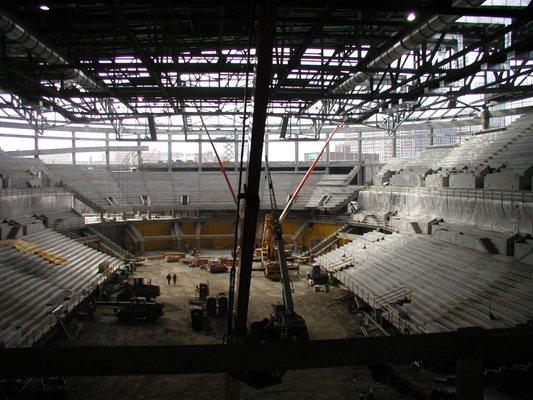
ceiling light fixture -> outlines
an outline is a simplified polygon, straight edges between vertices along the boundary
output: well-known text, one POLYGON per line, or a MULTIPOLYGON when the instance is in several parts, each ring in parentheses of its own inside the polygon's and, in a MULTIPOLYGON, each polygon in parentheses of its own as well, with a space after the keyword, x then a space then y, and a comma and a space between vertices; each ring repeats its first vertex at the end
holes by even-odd
POLYGON ((45 11, 49 11, 50 9, 50 7, 46 4, 41 4, 39 7, 40 10, 45 11))
POLYGON ((407 21, 411 22, 415 20, 416 18, 416 14, 414 12, 410 12, 407 17, 407 21))

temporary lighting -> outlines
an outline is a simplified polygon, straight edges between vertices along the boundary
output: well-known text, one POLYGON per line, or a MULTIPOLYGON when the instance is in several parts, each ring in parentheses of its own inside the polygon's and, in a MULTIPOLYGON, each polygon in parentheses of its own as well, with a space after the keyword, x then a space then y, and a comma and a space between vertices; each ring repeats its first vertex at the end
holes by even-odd
POLYGON ((414 12, 410 12, 407 17, 407 21, 411 22, 415 20, 416 18, 416 14, 414 12))
POLYGON ((49 11, 50 9, 50 7, 46 4, 41 4, 40 6, 39 4, 39 9, 43 11, 49 11))

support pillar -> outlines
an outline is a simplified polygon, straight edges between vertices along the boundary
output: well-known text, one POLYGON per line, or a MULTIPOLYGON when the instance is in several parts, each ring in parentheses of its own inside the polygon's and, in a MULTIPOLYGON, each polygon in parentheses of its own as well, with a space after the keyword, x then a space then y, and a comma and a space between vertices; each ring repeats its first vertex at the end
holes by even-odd
POLYGON ((202 160, 203 156, 202 149, 202 134, 201 130, 199 134, 198 149, 198 168, 201 173, 202 170, 202 160))
POLYGON ((326 173, 330 174, 330 144, 328 141, 326 148, 325 153, 326 159, 325 157, 326 165, 326 173))
POLYGON ((196 235, 195 240, 196 238, 195 248, 198 250, 196 251, 200 251, 201 247, 201 227, 202 223, 199 219, 196 223, 196 235))
POLYGON ((72 134, 72 164, 75 165, 76 165, 76 139, 75 132, 73 129, 72 134))
POLYGON ((397 156, 396 154, 397 152, 397 141, 396 132, 395 130, 392 134, 392 156, 393 158, 397 156))
POLYGON ((358 132, 358 139, 357 143, 358 147, 358 162, 359 170, 357 180, 357 184, 361 185, 364 184, 363 162, 362 157, 362 132, 358 132))
POLYGON ((105 140, 106 149, 105 154, 105 160, 106 166, 110 166, 110 161, 109 140, 109 132, 106 132, 105 135, 106 139, 105 140))
POLYGON ((167 158, 168 172, 171 172, 172 170, 172 135, 169 131, 168 136, 168 153, 167 158))
POLYGON ((252 269, 255 247, 255 240, 260 203, 259 194, 259 187, 261 175, 263 142, 265 134, 265 127, 269 97, 269 86, 272 79, 272 52, 275 35, 275 26, 277 5, 275 0, 271 1, 262 0, 260 4, 259 17, 259 31, 257 47, 257 58, 254 95, 253 123, 252 127, 249 158, 247 167, 246 188, 244 207, 244 217, 242 223, 240 242, 241 254, 238 272, 237 300, 235 318, 235 335, 243 339, 247 333, 247 318, 249 302, 252 269))
POLYGON ((264 153, 267 159, 270 160, 269 145, 269 134, 267 133, 265 133, 264 140, 264 153))
POLYGON ((481 126, 482 130, 485 130, 490 128, 490 113, 488 109, 488 107, 484 106, 481 112, 481 116, 480 114, 481 120, 481 126))
POLYGON ((297 135, 295 137, 295 171, 299 170, 298 169, 299 159, 299 143, 297 135))
MULTIPOLYGON (((140 149, 138 150, 137 151, 137 158, 138 166, 140 167, 142 164, 142 151, 140 149)), ((137 141, 137 146, 139 147, 143 144, 142 143, 139 136, 139 139, 137 141)))
POLYGON ((456 396, 457 400, 483 400, 483 364, 484 340, 483 329, 473 327, 471 328, 462 328, 457 331, 468 338, 467 344, 468 352, 468 356, 458 356, 456 363, 456 396))
POLYGON ((37 159, 39 158, 39 143, 38 145, 39 139, 39 132, 36 128, 35 130, 34 133, 34 147, 35 153, 34 158, 37 159))

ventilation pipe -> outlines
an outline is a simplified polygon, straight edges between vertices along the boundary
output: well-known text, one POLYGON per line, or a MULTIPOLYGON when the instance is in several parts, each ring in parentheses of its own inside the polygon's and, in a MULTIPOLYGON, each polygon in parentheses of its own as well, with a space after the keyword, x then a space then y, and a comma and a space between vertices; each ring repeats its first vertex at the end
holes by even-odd
MULTIPOLYGON (((34 55, 52 65, 64 65, 68 66, 69 62, 57 52, 48 46, 41 40, 29 32, 4 11, 0 9, 0 31, 4 33, 9 39, 19 44, 23 47, 28 50, 34 55)), ((94 91, 105 91, 105 88, 80 70, 75 68, 65 68, 64 73, 66 79, 75 82, 87 90, 94 91)))
MULTIPOLYGON (((368 65, 369 68, 385 68, 406 53, 417 47, 435 34, 443 31, 462 16, 456 15, 436 15, 429 19, 388 49, 371 61, 368 65)), ((341 94, 349 92, 359 85, 371 78, 374 73, 362 72, 358 72, 332 90, 333 94, 341 94)), ((452 3, 452 7, 465 8, 476 7, 482 4, 486 0, 457 0, 452 3)))

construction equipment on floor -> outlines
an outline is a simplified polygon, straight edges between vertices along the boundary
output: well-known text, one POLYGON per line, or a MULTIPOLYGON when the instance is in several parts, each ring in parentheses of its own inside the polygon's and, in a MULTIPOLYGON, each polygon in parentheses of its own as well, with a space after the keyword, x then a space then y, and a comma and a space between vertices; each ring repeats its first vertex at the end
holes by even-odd
POLYGON ((282 286, 283 303, 272 304, 272 312, 269 318, 260 323, 253 326, 254 332, 251 332, 253 340, 307 340, 309 337, 306 325, 304 319, 294 311, 294 305, 292 295, 293 289, 289 278, 285 246, 283 239, 283 234, 279 218, 276 199, 267 157, 265 160, 265 173, 269 191, 271 211, 265 219, 265 224, 263 242, 267 245, 264 249, 264 252, 267 256, 271 265, 276 262, 282 286))
POLYGON ((121 322, 125 322, 132 319, 143 319, 151 322, 156 320, 164 314, 164 304, 160 302, 147 301, 147 299, 143 297, 132 297, 130 301, 124 304, 120 304, 114 311, 116 315, 121 322))
POLYGON ((68 390, 66 382, 63 377, 44 377, 40 379, 39 399, 47 400, 66 399, 68 390))
POLYGON ((222 259, 218 258, 210 258, 208 262, 208 269, 210 273, 224 273, 228 271, 228 268, 225 264, 222 259))
POLYGON ((134 297, 143 297, 148 300, 152 300, 161 295, 160 288, 158 285, 153 285, 145 282, 143 277, 134 277, 132 283, 126 283, 121 291, 117 295, 117 301, 128 301, 134 297))

